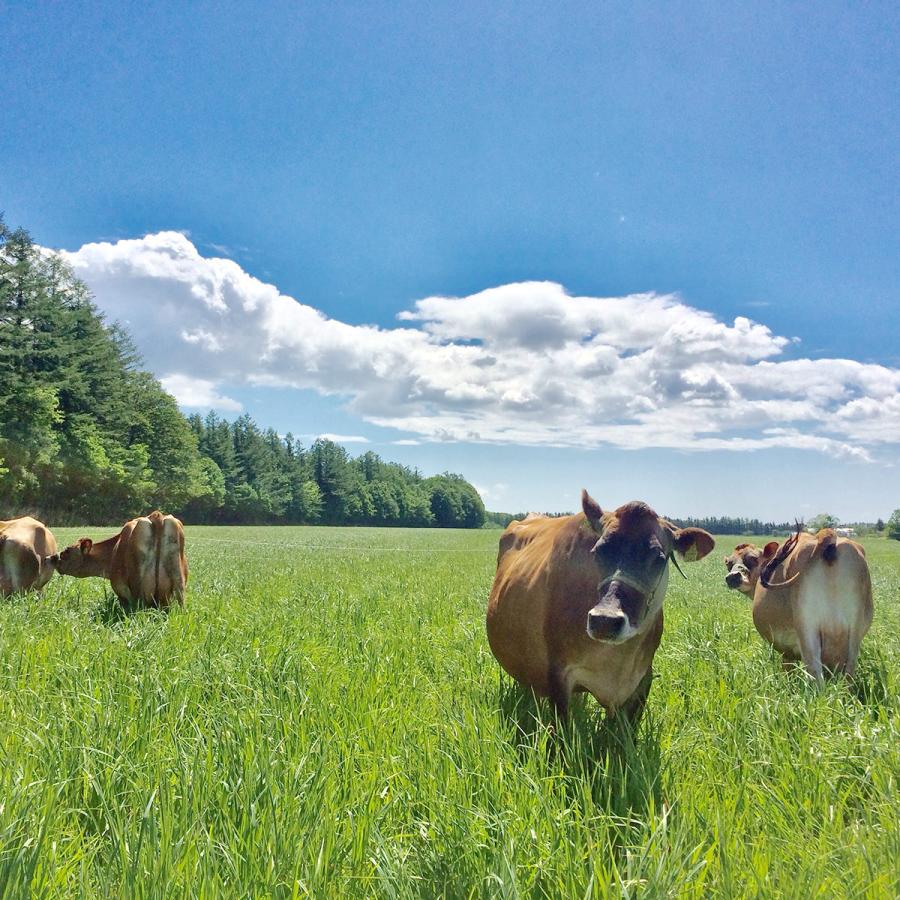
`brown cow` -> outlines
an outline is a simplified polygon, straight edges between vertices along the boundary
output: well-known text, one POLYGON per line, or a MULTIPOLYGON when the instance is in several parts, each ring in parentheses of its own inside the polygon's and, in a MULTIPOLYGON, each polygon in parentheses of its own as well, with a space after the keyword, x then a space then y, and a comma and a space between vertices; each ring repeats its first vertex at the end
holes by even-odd
POLYGON ((631 502, 607 514, 582 490, 582 513, 558 518, 541 518, 512 522, 501 537, 497 570, 487 609, 487 632, 491 649, 503 668, 519 682, 551 700, 564 717, 573 691, 588 691, 612 715, 620 710, 636 723, 649 692, 652 660, 663 631, 662 607, 668 580, 668 561, 676 552, 688 561, 701 558, 713 550, 714 540, 708 533, 696 528, 677 529, 642 502, 631 502))
POLYGON ((32 517, 27 516, 5 521, 0 520, 0 596, 8 596, 16 592, 30 589, 39 590, 49 581, 53 574, 53 566, 45 564, 45 558, 57 552, 57 544, 53 535, 45 525, 32 517))
POLYGON ((731 555, 725 557, 727 586, 753 597, 753 621, 760 635, 782 653, 786 666, 801 659, 809 673, 819 684, 823 682, 823 669, 833 672, 841 671, 853 676, 862 639, 870 627, 873 615, 871 580, 864 549, 854 541, 837 536, 832 529, 824 529, 813 535, 799 531, 779 547, 775 541, 760 549, 750 544, 739 544, 731 555))
POLYGON ((106 540, 95 543, 84 537, 50 560, 60 574, 81 577, 97 576, 108 579, 116 595, 123 601, 140 601, 165 608, 173 597, 181 604, 189 572, 184 553, 184 533, 182 523, 177 518, 154 511, 149 516, 136 518, 126 523, 118 534, 106 540))

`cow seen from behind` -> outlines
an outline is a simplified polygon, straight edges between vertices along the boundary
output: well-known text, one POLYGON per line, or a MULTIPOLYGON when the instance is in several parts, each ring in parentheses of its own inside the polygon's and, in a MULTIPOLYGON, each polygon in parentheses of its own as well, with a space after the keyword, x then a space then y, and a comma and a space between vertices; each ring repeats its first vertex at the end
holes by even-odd
POLYGON ((732 554, 725 557, 727 587, 742 592, 753 599, 753 621, 760 635, 781 653, 786 666, 800 660, 811 677, 821 684, 826 672, 854 674, 862 639, 871 625, 873 614, 871 578, 863 547, 854 541, 837 535, 833 529, 824 529, 813 535, 799 530, 780 547, 776 541, 759 548, 745 543, 737 546, 732 554))
POLYGON ((53 567, 44 561, 57 552, 57 543, 51 531, 41 522, 29 516, 0 521, 0 595, 5 597, 24 590, 40 590, 53 576, 53 567))
POLYGON ((104 541, 94 542, 89 538, 83 538, 49 560, 60 574, 78 577, 100 577, 108 579, 113 590, 120 600, 167 608, 172 600, 182 603, 189 571, 184 552, 184 533, 182 523, 173 516, 154 511, 147 516, 136 518, 126 523, 118 534, 104 541))

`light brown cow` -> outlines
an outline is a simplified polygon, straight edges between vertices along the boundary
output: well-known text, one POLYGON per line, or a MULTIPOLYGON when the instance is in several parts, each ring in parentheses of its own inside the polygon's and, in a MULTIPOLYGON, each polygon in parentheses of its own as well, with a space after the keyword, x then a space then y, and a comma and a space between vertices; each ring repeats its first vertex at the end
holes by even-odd
POLYGON ((727 586, 753 598, 753 621, 761 636, 782 653, 786 665, 801 659, 809 674, 820 684, 823 680, 824 671, 854 673, 862 639, 870 627, 873 615, 871 580, 864 549, 854 541, 837 536, 832 529, 824 529, 813 535, 799 531, 779 547, 775 541, 760 549, 750 544, 739 544, 731 555, 725 557, 727 586))
POLYGON ((501 537, 497 570, 487 609, 487 634, 492 651, 504 669, 520 683, 551 699, 561 716, 566 714, 572 692, 589 691, 611 716, 620 711, 635 722, 640 717, 650 686, 652 660, 663 633, 663 603, 668 581, 668 561, 676 552, 688 561, 701 558, 713 550, 714 540, 708 533, 696 528, 677 529, 642 502, 631 502, 608 514, 583 490, 582 513, 558 518, 539 518, 512 522, 501 537))
POLYGON ((30 590, 40 590, 53 576, 53 566, 44 563, 45 558, 57 552, 57 544, 53 535, 45 525, 32 517, 27 516, 6 521, 0 520, 0 596, 8 596, 19 591, 30 590))
POLYGON ((154 511, 149 516, 136 518, 126 523, 118 534, 106 540, 96 543, 84 537, 50 560, 60 574, 81 577, 97 576, 108 579, 116 595, 123 601, 139 601, 165 608, 173 598, 182 603, 188 575, 188 569, 184 551, 184 535, 182 523, 173 516, 154 511))

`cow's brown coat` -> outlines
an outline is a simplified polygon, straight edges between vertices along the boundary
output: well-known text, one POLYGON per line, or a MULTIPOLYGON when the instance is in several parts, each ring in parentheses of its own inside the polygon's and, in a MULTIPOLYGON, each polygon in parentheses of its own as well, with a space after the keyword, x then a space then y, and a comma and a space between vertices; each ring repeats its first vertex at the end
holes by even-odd
POLYGON ((666 561, 674 550, 688 559, 699 559, 715 545, 711 536, 699 529, 678 530, 642 503, 631 503, 604 515, 594 500, 582 492, 583 513, 559 518, 537 518, 511 522, 500 540, 497 570, 487 609, 487 630, 490 647, 503 668, 522 684, 551 699, 561 713, 565 715, 572 692, 590 691, 610 715, 620 710, 632 718, 639 717, 650 686, 652 661, 663 631, 662 603, 669 573, 666 561), (589 634, 590 620, 605 620, 607 613, 623 618, 624 640, 589 634), (596 548, 602 543, 611 548, 620 547, 631 561, 620 570, 596 548))
POLYGON ((188 569, 184 551, 184 535, 182 523, 173 516, 155 511, 148 516, 136 518, 126 523, 118 534, 106 540, 95 543, 86 537, 67 548, 52 561, 61 574, 82 577, 98 576, 108 579, 114 592, 122 601, 138 601, 166 608, 172 599, 182 602, 188 575, 188 569))
POLYGON ((16 592, 30 589, 39 590, 49 581, 53 574, 53 567, 44 562, 45 558, 57 552, 56 540, 46 525, 29 516, 5 521, 0 520, 0 596, 8 596, 16 592))
POLYGON ((853 540, 838 537, 832 529, 824 529, 815 535, 800 532, 780 547, 773 542, 760 549, 748 544, 739 545, 731 555, 725 557, 726 585, 753 597, 753 621, 760 635, 781 652, 786 665, 800 659, 811 676, 821 683, 825 671, 854 674, 862 639, 870 627, 873 615, 871 580, 864 549, 853 540), (772 570, 763 574, 767 562, 772 570))

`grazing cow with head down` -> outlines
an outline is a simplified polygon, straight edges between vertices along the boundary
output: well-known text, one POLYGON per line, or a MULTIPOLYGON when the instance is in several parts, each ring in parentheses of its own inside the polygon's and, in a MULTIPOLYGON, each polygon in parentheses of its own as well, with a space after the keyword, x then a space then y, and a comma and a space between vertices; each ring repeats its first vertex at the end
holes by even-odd
POLYGON ((586 691, 592 694, 611 716, 620 710, 634 722, 640 717, 650 687, 652 660, 663 632, 663 602, 668 582, 668 562, 675 553, 692 562, 710 553, 715 543, 709 533, 697 528, 677 529, 642 502, 632 502, 607 513, 583 490, 582 513, 558 518, 539 518, 512 522, 501 537, 497 568, 487 612, 487 634, 492 651, 504 669, 520 683, 551 699, 561 716, 566 714, 572 692, 586 691))
POLYGON ((0 596, 8 596, 17 592, 31 589, 40 590, 53 576, 53 566, 45 564, 45 558, 57 552, 56 539, 45 525, 32 517, 27 516, 5 521, 0 520, 0 596))
POLYGON ((871 580, 864 549, 854 541, 837 536, 832 529, 823 529, 813 536, 799 530, 779 548, 777 542, 770 542, 760 549, 750 544, 739 544, 731 555, 725 557, 727 586, 753 598, 753 621, 760 635, 782 653, 786 665, 801 659, 810 676, 821 684, 824 671, 854 673, 862 639, 870 627, 873 615, 871 580))
POLYGON ((118 534, 106 540, 96 543, 84 537, 50 560, 60 574, 81 577, 97 576, 108 579, 116 595, 123 601, 139 601, 163 608, 168 606, 172 597, 182 604, 188 572, 184 551, 184 535, 182 523, 173 516, 155 511, 148 516, 136 518, 126 523, 118 534))

